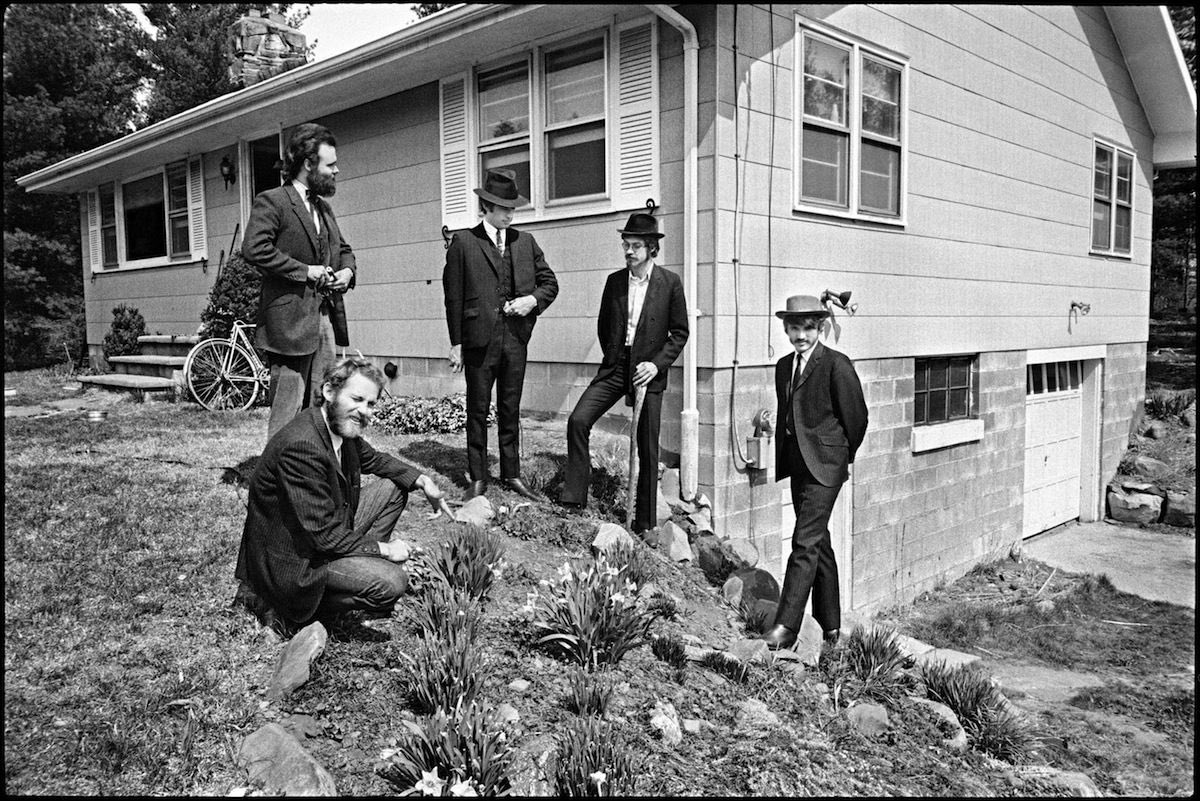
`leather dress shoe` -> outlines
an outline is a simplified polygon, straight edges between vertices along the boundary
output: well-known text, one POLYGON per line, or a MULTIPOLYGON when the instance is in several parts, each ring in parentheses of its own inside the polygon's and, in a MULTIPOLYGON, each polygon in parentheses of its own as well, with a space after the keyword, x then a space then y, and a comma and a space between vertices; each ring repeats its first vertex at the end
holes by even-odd
POLYGON ((503 480, 508 489, 528 499, 537 502, 545 501, 543 497, 529 489, 518 476, 513 478, 508 478, 503 480))
POLYGON ((833 646, 838 643, 840 636, 840 628, 823 632, 823 642, 833 646))
POLYGON ((464 500, 469 500, 475 497, 480 496, 485 494, 487 489, 487 480, 477 480, 472 482, 464 495, 464 500))
POLYGON ((786 649, 791 647, 795 644, 798 635, 796 631, 780 624, 777 624, 761 637, 767 644, 770 650, 786 649))

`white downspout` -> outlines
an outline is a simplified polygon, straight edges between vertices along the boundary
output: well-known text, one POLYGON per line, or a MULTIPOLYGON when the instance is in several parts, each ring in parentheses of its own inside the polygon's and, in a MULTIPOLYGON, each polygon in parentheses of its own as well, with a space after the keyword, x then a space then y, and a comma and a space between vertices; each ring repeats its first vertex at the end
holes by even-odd
POLYGON ((683 259, 685 296, 689 320, 689 337, 684 349, 684 381, 681 420, 680 485, 682 499, 689 500, 696 498, 698 487, 699 414, 697 407, 697 373, 696 350, 698 310, 696 306, 697 294, 697 223, 698 217, 696 191, 697 182, 698 76, 698 38, 694 26, 684 17, 667 5, 647 5, 650 10, 681 33, 683 41, 683 79, 684 97, 683 120, 683 141, 685 148, 683 190, 684 247, 683 259))

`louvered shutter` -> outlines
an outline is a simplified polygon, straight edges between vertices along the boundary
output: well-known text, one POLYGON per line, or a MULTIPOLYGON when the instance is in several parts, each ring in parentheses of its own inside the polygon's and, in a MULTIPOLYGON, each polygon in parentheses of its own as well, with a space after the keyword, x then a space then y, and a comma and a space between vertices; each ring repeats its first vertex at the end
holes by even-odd
POLYGON ((441 80, 440 108, 442 207, 443 223, 452 229, 471 227, 476 222, 471 201, 472 171, 469 156, 469 113, 467 92, 468 76, 463 74, 441 80))
POLYGON ((207 258, 207 240, 202 159, 198 156, 188 160, 188 212, 191 258, 195 261, 207 258))
POLYGON ((86 235, 82 239, 84 262, 93 273, 103 270, 103 260, 101 238, 100 206, 98 191, 93 190, 81 193, 80 200, 86 235))
POLYGON ((652 196, 661 206, 657 164, 659 160, 658 81, 657 30, 653 19, 618 26, 615 38, 615 69, 613 107, 615 111, 615 135, 613 139, 613 162, 615 166, 614 206, 621 209, 640 207, 652 196))

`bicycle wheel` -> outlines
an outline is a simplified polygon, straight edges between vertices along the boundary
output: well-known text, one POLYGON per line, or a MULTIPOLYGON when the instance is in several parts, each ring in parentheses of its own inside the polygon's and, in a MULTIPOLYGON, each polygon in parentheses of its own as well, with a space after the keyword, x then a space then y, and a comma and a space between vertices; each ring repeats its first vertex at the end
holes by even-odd
POLYGON ((210 339, 197 344, 189 354, 184 368, 189 389, 197 402, 210 411, 244 410, 252 406, 259 388, 259 379, 255 371, 252 359, 243 347, 222 339, 210 339))

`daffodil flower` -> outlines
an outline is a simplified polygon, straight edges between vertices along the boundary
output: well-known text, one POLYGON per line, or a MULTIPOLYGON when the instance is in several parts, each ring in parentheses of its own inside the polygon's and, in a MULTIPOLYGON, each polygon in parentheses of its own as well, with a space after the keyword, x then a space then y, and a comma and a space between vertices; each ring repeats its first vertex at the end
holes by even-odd
POLYGON ((436 769, 429 771, 422 771, 422 779, 412 788, 422 795, 429 795, 440 796, 442 789, 447 782, 440 778, 436 769))
POLYGON ((606 782, 607 778, 606 773, 602 771, 596 771, 589 775, 589 780, 595 784, 598 792, 602 791, 602 785, 606 782))
POLYGON ((468 797, 477 797, 478 793, 473 786, 469 779, 463 779, 450 787, 450 793, 453 796, 468 797))

